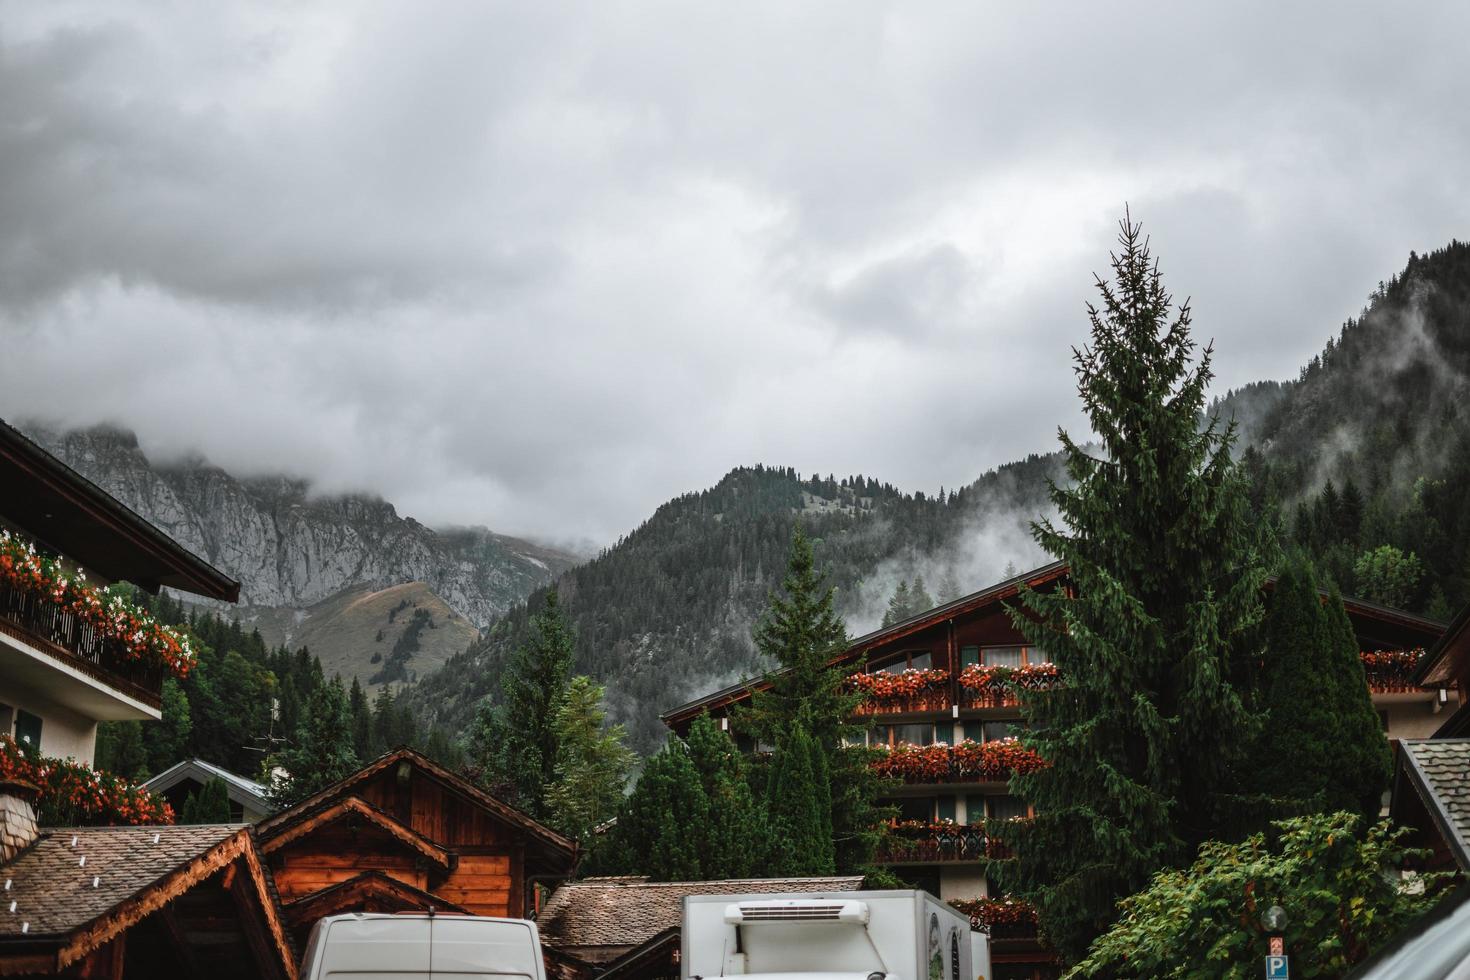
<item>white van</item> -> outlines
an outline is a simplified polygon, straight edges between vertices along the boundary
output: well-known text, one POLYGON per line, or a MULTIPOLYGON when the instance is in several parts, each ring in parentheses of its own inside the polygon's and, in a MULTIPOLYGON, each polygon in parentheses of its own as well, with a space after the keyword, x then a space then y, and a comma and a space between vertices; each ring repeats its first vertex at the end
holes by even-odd
POLYGON ((457 915, 349 913, 322 918, 311 930, 299 980, 467 980, 471 978, 496 978, 500 980, 546 980, 541 945, 535 924, 526 920, 457 915))

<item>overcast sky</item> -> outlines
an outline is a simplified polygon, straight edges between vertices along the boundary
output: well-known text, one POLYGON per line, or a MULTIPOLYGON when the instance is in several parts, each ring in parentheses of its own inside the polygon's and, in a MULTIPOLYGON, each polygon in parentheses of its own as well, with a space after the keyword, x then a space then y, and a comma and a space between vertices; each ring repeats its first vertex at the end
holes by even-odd
POLYGON ((289 471, 330 490, 369 489, 429 524, 471 523, 551 539, 609 542, 674 494, 710 485, 733 466, 766 461, 824 473, 865 472, 913 490, 959 485, 1020 454, 1054 448, 1056 425, 1079 426, 1068 348, 1084 339, 1092 270, 1103 271, 1125 201, 1151 234, 1170 288, 1194 299, 1197 335, 1217 341, 1218 388, 1292 375, 1379 280, 1470 227, 1470 72, 1465 71, 1468 5, 1361 5, 1203 4, 669 3, 124 4, 0 3, 0 417, 128 425, 156 457, 196 450, 236 472, 289 471))

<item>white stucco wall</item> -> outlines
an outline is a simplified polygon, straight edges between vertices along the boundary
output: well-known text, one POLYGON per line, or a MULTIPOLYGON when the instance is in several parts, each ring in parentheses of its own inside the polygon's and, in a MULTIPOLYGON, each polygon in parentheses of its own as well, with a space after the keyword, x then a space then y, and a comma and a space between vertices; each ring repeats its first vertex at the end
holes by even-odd
POLYGON ((976 865, 962 865, 951 867, 942 867, 940 871, 940 898, 946 901, 957 899, 971 899, 984 897, 986 893, 986 881, 985 876, 976 865))
MULTIPOLYGON (((53 701, 41 692, 4 678, 0 683, 0 702, 12 708, 26 711, 42 719, 40 751, 48 756, 73 759, 89 764, 94 761, 97 721, 53 701)), ((14 714, 8 734, 14 735, 14 714)))

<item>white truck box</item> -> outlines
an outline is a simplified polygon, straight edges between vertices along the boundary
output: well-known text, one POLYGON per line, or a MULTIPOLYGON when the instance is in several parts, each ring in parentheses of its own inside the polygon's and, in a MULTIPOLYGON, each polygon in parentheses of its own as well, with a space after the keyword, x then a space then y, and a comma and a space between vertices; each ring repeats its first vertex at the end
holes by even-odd
POLYGON ((468 980, 472 978, 495 978, 499 980, 545 980, 541 946, 535 924, 526 920, 454 915, 349 913, 323 918, 313 927, 299 976, 303 980, 468 980))
POLYGON ((991 974, 986 936, 972 932, 968 918, 924 891, 896 890, 822 893, 687 896, 684 902, 681 954, 681 980, 710 980, 717 977, 758 977, 762 980, 984 980, 991 974))

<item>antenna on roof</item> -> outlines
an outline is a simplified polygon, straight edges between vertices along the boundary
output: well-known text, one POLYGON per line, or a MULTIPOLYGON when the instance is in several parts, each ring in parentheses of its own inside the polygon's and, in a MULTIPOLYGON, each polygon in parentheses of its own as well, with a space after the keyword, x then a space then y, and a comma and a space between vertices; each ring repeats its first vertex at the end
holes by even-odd
POLYGON ((274 726, 280 716, 280 700, 274 697, 270 697, 270 722, 267 733, 262 736, 256 736, 251 740, 258 744, 242 746, 243 750, 270 754, 279 746, 289 741, 286 737, 274 735, 274 726))

